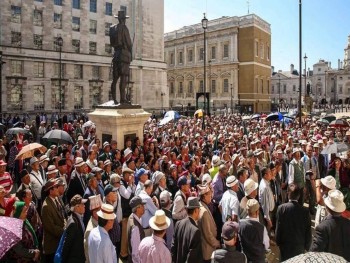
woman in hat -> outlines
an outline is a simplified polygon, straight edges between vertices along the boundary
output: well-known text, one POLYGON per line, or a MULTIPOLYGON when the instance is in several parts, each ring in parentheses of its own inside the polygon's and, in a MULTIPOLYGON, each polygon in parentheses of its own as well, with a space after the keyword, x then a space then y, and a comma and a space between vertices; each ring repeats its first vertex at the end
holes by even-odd
POLYGON ((27 214, 28 208, 24 202, 18 201, 15 204, 15 210, 13 216, 15 218, 17 218, 23 221, 22 236, 21 241, 14 246, 11 250, 9 250, 5 256, 6 259, 5 262, 26 262, 26 263, 38 261, 40 256, 40 252, 38 248, 39 244, 36 234, 32 226, 27 219, 27 214))
MULTIPOLYGON (((341 158, 336 156, 337 157, 334 157, 333 163, 329 166, 332 168, 328 171, 328 175, 330 175, 334 177, 336 181, 336 189, 339 189, 341 186, 341 179, 348 177, 348 173, 347 175, 346 172, 343 166, 341 158)), ((349 188, 349 184, 345 186, 349 188)))
POLYGON ((328 191, 336 189, 336 180, 331 176, 329 175, 324 178, 318 179, 316 181, 316 200, 318 205, 317 207, 315 219, 315 227, 321 222, 323 221, 328 214, 327 210, 324 203, 324 199, 328 196, 328 191))

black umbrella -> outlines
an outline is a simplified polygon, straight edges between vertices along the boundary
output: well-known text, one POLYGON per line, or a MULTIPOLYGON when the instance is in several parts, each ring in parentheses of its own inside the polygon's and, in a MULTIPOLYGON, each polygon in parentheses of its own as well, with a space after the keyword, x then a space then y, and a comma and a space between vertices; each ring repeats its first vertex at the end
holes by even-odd
POLYGON ((265 120, 268 121, 279 121, 283 119, 283 115, 281 113, 277 112, 273 113, 272 113, 267 116, 265 120))
POLYGON ((25 127, 25 123, 23 122, 18 122, 14 124, 13 127, 16 128, 24 128, 25 127))
POLYGON ((321 152, 321 154, 334 154, 344 152, 349 150, 350 148, 350 144, 344 142, 340 142, 338 143, 334 143, 326 146, 321 152))
POLYGON ((31 134, 29 130, 21 128, 11 128, 7 130, 5 134, 6 136, 20 134, 18 133, 27 134, 31 134))
POLYGON ((325 119, 330 122, 334 121, 335 119, 336 121, 336 116, 332 115, 327 115, 322 118, 325 119))
POLYGON ((334 254, 323 252, 307 252, 307 253, 299 255, 289 259, 283 262, 286 263, 301 263, 305 262, 316 263, 326 262, 339 263, 343 263, 347 262, 344 258, 334 254))
POLYGON ((58 144, 74 144, 74 143, 70 135, 66 132, 62 130, 52 130, 48 132, 42 137, 42 138, 58 144))

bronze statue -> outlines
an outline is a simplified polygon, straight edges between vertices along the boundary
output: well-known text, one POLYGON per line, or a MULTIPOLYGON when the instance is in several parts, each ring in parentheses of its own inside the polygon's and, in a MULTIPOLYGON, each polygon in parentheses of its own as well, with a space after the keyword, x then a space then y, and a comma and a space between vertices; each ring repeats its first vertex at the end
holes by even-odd
POLYGON ((306 88, 307 92, 307 96, 310 96, 311 88, 311 86, 309 82, 307 85, 307 90, 306 88))
POLYGON ((118 11, 118 16, 114 16, 120 21, 117 25, 111 25, 109 33, 111 46, 114 48, 114 53, 112 61, 113 79, 111 86, 111 91, 113 100, 115 104, 117 104, 116 95, 116 87, 119 77, 120 79, 119 89, 120 91, 120 104, 130 104, 126 96, 126 90, 129 79, 129 70, 130 64, 132 60, 132 44, 128 28, 125 24, 127 18, 130 17, 126 16, 124 11, 118 11))

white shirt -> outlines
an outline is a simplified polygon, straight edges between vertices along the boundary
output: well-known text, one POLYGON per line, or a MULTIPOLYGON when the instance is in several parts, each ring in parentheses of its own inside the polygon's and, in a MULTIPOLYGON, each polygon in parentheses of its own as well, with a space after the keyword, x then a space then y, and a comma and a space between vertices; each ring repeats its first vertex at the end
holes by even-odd
POLYGON ((222 221, 225 223, 228 216, 232 217, 236 215, 239 220, 239 211, 240 203, 237 196, 236 192, 230 189, 229 189, 225 191, 219 205, 222 207, 222 221))
MULTIPOLYGON (((140 261, 138 248, 141 242, 139 228, 136 226, 134 226, 131 231, 131 236, 130 240, 132 249, 132 262, 135 263, 141 263, 140 261)), ((137 217, 136 214, 133 214, 134 218, 141 224, 142 227, 142 220, 137 217)))
POLYGON ((115 247, 112 243, 108 234, 108 233, 103 227, 97 226, 97 227, 91 230, 88 240, 88 246, 89 250, 88 252, 89 258, 89 262, 92 263, 116 263, 117 261, 115 247))
POLYGON ((35 195, 38 199, 41 199, 41 191, 44 184, 41 174, 32 170, 30 174, 30 177, 31 187, 35 195))
POLYGON ((182 198, 179 194, 178 196, 175 195, 176 197, 174 201, 172 215, 173 219, 178 220, 185 219, 183 218, 187 217, 187 211, 185 207, 186 204, 184 203, 183 199, 186 200, 186 198, 184 194, 181 190, 179 190, 182 196, 183 196, 182 198))
POLYGON ((153 216, 154 216, 157 209, 157 208, 153 202, 152 198, 143 190, 142 190, 139 195, 139 198, 140 196, 145 203, 146 201, 145 207, 145 211, 143 215, 142 216, 142 227, 144 228, 148 228, 149 226, 149 219, 153 216))

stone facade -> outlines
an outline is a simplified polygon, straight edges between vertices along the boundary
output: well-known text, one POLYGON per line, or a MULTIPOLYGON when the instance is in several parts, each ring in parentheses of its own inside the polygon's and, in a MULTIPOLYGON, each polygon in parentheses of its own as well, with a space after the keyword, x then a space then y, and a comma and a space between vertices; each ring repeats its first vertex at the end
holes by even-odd
MULTIPOLYGON (((243 112, 257 112, 270 110, 269 88, 270 76, 271 33, 269 24, 256 15, 248 15, 241 17, 224 17, 217 19, 209 20, 206 32, 206 80, 204 80, 204 37, 202 25, 198 24, 187 26, 175 31, 165 34, 165 60, 168 66, 168 84, 171 107, 179 106, 196 106, 196 93, 205 91, 210 93, 210 111, 219 108, 229 108, 241 105, 243 112)), ((198 103, 199 108, 203 106, 203 98, 199 98, 198 103)))
POLYGON ((166 87, 166 65, 164 61, 164 0, 145 1, 129 0, 98 0, 94 6, 94 0, 54 0, 50 1, 30 0, 23 1, 17 0, 0 1, 1 14, 0 19, 1 30, 0 43, 0 50, 3 54, 4 65, 2 69, 2 111, 7 113, 24 112, 34 113, 39 111, 54 112, 60 109, 59 82, 59 72, 60 52, 55 39, 60 36, 63 40, 61 56, 62 66, 62 74, 61 83, 62 101, 61 108, 63 112, 68 112, 85 110, 90 111, 96 105, 110 100, 111 71, 110 73, 112 54, 108 33, 110 25, 118 23, 117 19, 112 16, 120 10, 125 10, 129 18, 127 22, 133 44, 133 60, 131 66, 130 89, 132 96, 132 103, 139 104, 146 108, 152 108, 160 100, 161 94, 165 94, 164 101, 164 107, 168 106, 166 87))

